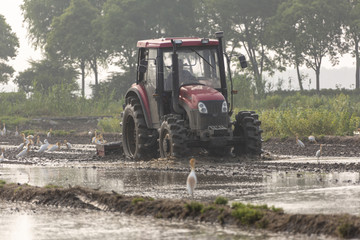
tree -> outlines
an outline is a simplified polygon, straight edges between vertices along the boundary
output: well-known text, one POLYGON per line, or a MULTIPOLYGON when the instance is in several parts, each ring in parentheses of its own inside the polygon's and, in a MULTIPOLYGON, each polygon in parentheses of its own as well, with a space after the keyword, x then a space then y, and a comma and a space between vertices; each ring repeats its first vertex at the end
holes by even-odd
POLYGON ((333 64, 337 64, 339 53, 343 52, 342 37, 342 19, 345 19, 346 9, 346 5, 345 1, 331 0, 289 0, 282 5, 283 9, 282 19, 281 20, 282 24, 286 24, 288 29, 290 27, 297 29, 292 33, 296 33, 295 38, 302 44, 289 45, 289 47, 293 47, 292 52, 295 59, 293 60, 299 59, 304 60, 306 66, 314 70, 316 75, 316 88, 318 92, 320 89, 320 71, 322 62, 324 57, 329 56, 333 64))
POLYGON ((30 39, 35 47, 43 49, 46 43, 47 37, 52 29, 51 25, 54 17, 60 16, 70 4, 70 0, 45 0, 24 0, 21 6, 22 11, 24 18, 24 20, 27 24, 28 31, 28 35, 30 39))
POLYGON ((3 15, 0 15, 0 82, 5 83, 7 83, 14 72, 14 69, 5 62, 16 56, 16 51, 19 46, 19 42, 17 37, 16 37, 15 33, 12 32, 11 27, 7 24, 3 15))
POLYGON ((346 41, 352 49, 351 53, 355 59, 356 64, 355 83, 356 89, 360 89, 360 54, 359 50, 360 46, 360 2, 357 0, 351 0, 347 3, 349 3, 347 10, 347 16, 345 26, 345 39, 346 41))
POLYGON ((75 62, 80 67, 82 82, 82 96, 85 96, 85 68, 87 63, 89 63, 95 74, 95 84, 98 84, 98 72, 97 68, 98 64, 98 59, 102 57, 101 40, 98 33, 102 30, 94 27, 94 25, 100 13, 88 0, 72 0, 69 7, 59 16, 54 18, 51 25, 52 31, 47 35, 46 49, 52 56, 56 56, 67 62, 75 62))
POLYGON ((271 57, 268 46, 268 40, 265 36, 266 29, 269 25, 269 18, 274 15, 280 0, 254 0, 250 1, 246 0, 225 0, 221 1, 213 0, 206 0, 207 8, 212 9, 211 20, 214 23, 213 28, 219 30, 223 30, 226 35, 226 39, 228 42, 227 49, 230 49, 230 57, 241 47, 245 50, 248 56, 250 64, 250 68, 253 74, 257 93, 261 95, 264 93, 265 86, 265 82, 263 79, 263 73, 266 72, 273 74, 277 67, 274 60, 271 57))
POLYGON ((270 26, 267 30, 266 36, 270 39, 271 43, 271 48, 275 50, 279 58, 283 65, 288 66, 295 66, 297 73, 298 83, 301 91, 303 91, 302 81, 303 76, 300 71, 300 66, 304 64, 304 59, 301 53, 305 51, 303 42, 299 35, 303 30, 292 24, 288 22, 288 18, 293 16, 288 11, 284 11, 289 8, 290 1, 286 1, 279 6, 276 15, 271 18, 270 26))
POLYGON ((77 72, 71 66, 67 66, 60 62, 53 59, 46 59, 48 58, 38 61, 31 61, 30 63, 31 67, 20 73, 19 74, 14 81, 23 92, 30 93, 39 92, 46 95, 53 86, 60 85, 66 85, 70 90, 74 91, 78 90, 78 85, 76 82, 77 72))
POLYGON ((172 36, 190 36, 196 34, 196 20, 195 9, 198 1, 194 0, 173 1, 163 0, 108 0, 103 8, 103 16, 102 20, 104 48, 111 54, 112 60, 124 70, 131 73, 130 75, 135 79, 136 66, 137 62, 137 49, 136 44, 139 40, 172 36))

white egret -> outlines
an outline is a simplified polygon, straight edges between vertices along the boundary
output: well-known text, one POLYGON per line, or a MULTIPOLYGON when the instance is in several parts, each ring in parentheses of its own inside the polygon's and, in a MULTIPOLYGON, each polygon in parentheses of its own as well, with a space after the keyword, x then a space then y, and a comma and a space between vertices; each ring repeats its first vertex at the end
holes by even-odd
POLYGON ((305 146, 305 144, 298 138, 298 134, 296 134, 296 144, 302 148, 306 147, 305 146))
POLYGON ((1 148, 0 162, 5 160, 4 153, 4 148, 1 148))
POLYGON ((26 147, 19 153, 16 155, 16 158, 20 158, 25 156, 29 151, 30 150, 30 146, 31 142, 27 143, 26 147))
POLYGON ((310 135, 308 138, 309 141, 313 143, 317 143, 315 137, 316 136, 310 135))
POLYGON ((47 138, 50 138, 52 135, 52 128, 50 128, 49 132, 47 134, 47 138))
POLYGON ((49 145, 50 145, 47 139, 45 139, 44 142, 40 147, 38 151, 38 153, 44 152, 44 151, 48 149, 49 145))
POLYGON ((16 130, 14 134, 15 136, 19 136, 18 127, 16 125, 16 130))
POLYGON ((6 136, 6 130, 5 123, 3 123, 2 135, 5 136, 6 136))
POLYGON ((57 144, 51 145, 49 146, 47 151, 51 152, 56 150, 60 149, 60 144, 61 146, 60 142, 55 143, 57 144))
POLYGON ((40 139, 40 137, 41 136, 37 135, 36 146, 39 146, 39 148, 42 144, 43 146, 43 144, 40 139))
POLYGON ((187 190, 189 194, 193 197, 194 193, 194 190, 196 186, 197 182, 197 178, 195 172, 195 160, 196 159, 192 158, 190 160, 191 171, 187 178, 187 190))
POLYGON ((320 144, 320 149, 317 151, 315 156, 317 157, 318 162, 319 164, 319 158, 321 157, 322 151, 322 144, 320 144))
POLYGON ((70 143, 66 140, 64 140, 64 144, 66 145, 67 149, 71 149, 72 148, 72 144, 70 143))
POLYGON ((94 132, 94 136, 91 141, 91 143, 94 143, 95 144, 97 140, 98 136, 97 138, 97 132, 96 129, 94 132))

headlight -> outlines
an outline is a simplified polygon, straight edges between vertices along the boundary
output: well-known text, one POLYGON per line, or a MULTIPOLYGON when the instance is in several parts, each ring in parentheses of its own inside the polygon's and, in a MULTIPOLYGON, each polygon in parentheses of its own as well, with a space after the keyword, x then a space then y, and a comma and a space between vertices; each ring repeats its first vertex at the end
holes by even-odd
POLYGON ((203 102, 199 102, 198 104, 198 108, 199 112, 203 114, 207 114, 208 112, 208 111, 205 104, 203 102))
POLYGON ((228 112, 228 108, 227 103, 225 100, 222 104, 222 113, 227 113, 228 112))

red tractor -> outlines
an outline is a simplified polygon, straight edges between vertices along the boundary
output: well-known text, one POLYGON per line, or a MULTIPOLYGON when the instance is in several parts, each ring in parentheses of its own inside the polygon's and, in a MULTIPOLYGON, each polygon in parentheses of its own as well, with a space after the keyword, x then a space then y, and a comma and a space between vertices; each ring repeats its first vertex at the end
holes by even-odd
MULTIPOLYGON (((223 52, 222 42, 223 32, 217 32, 216 39, 196 38, 165 38, 138 41, 138 65, 136 81, 126 93, 122 124, 123 128, 122 137, 124 153, 126 157, 136 159, 147 159, 159 156, 165 158, 185 156, 191 148, 204 148, 210 155, 224 156, 231 153, 238 155, 260 155, 262 151, 261 124, 256 113, 252 111, 241 111, 235 117, 235 121, 231 122, 233 96, 232 81, 230 74, 231 92, 231 105, 228 99, 228 90, 225 71, 224 54, 229 64, 229 58, 223 52)), ((247 67, 245 58, 242 54, 239 58, 242 67, 247 67)))

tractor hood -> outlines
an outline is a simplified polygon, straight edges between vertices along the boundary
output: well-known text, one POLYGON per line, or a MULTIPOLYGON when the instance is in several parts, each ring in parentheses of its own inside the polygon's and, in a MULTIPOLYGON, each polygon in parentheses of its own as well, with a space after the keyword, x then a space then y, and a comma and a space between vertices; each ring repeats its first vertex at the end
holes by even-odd
POLYGON ((199 101, 218 101, 225 100, 224 96, 217 90, 208 86, 202 85, 185 85, 187 86, 182 86, 180 89, 180 101, 185 103, 191 108, 196 109, 199 101))

